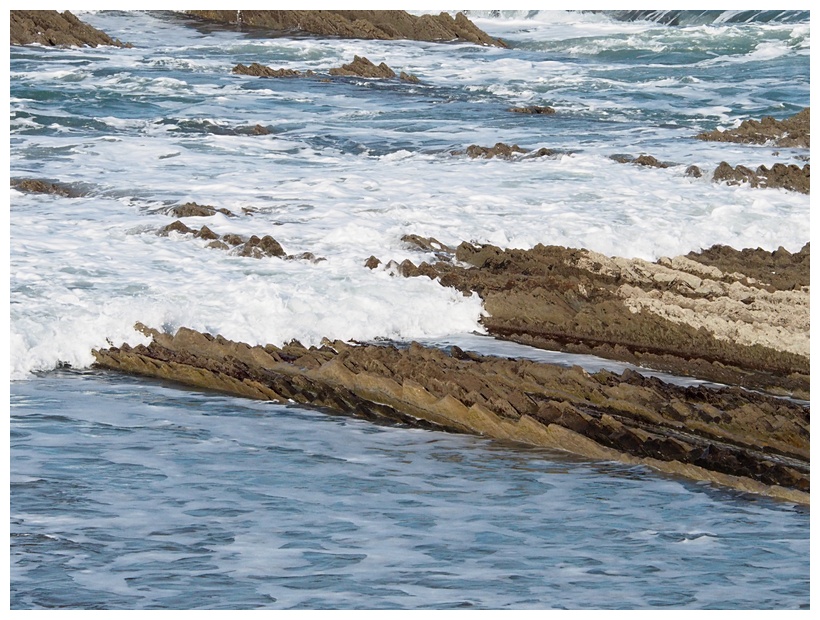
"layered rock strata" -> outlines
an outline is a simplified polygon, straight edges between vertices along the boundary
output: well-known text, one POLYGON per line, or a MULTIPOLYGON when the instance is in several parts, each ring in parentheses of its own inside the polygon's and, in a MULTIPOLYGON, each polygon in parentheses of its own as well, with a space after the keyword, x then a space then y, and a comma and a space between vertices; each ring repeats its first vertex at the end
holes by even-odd
POLYGON ((399 265, 391 261, 384 267, 408 277, 427 276, 467 294, 479 294, 489 315, 481 319, 489 333, 505 339, 552 350, 591 354, 708 380, 808 399, 810 366, 809 359, 809 278, 810 248, 808 244, 799 252, 752 250, 739 251, 718 246, 707 251, 650 262, 638 259, 612 258, 591 251, 539 245, 530 250, 502 249, 495 246, 461 243, 452 259, 417 265, 408 260, 399 265))
POLYGON ((103 32, 81 21, 69 11, 60 12, 52 10, 35 11, 17 10, 10 10, 10 45, 20 45, 39 44, 49 46, 85 46, 96 47, 100 45, 120 47, 132 47, 131 44, 124 44, 117 39, 113 39, 103 32))
POLYGON ((345 64, 338 68, 330 69, 329 74, 333 76, 353 76, 371 78, 392 78, 396 77, 396 73, 383 62, 377 66, 365 57, 354 55, 354 59, 351 63, 345 64))
POLYGON ((402 39, 425 41, 465 41, 481 45, 507 47, 503 41, 492 37, 477 27, 462 13, 458 13, 455 18, 443 12, 438 15, 426 15, 416 16, 400 10, 221 10, 184 11, 187 15, 212 22, 232 26, 246 26, 286 32, 302 32, 315 35, 346 38, 391 40, 402 39))
POLYGON ((790 118, 779 121, 770 116, 763 118, 759 121, 751 119, 742 122, 739 127, 729 130, 715 130, 699 134, 695 137, 701 140, 753 144, 770 144, 786 148, 810 148, 810 108, 806 108, 790 118))
POLYGON ((113 347, 93 352, 99 366, 282 403, 296 402, 372 419, 479 435, 568 451, 589 457, 648 465, 664 471, 803 503, 809 502, 809 408, 736 388, 677 387, 627 370, 620 375, 605 371, 590 374, 579 368, 481 356, 453 347, 449 354, 415 344, 403 349, 390 346, 356 346, 338 341, 308 348, 294 341, 284 346, 251 346, 183 328, 173 336, 137 325, 153 339, 149 345, 113 347))

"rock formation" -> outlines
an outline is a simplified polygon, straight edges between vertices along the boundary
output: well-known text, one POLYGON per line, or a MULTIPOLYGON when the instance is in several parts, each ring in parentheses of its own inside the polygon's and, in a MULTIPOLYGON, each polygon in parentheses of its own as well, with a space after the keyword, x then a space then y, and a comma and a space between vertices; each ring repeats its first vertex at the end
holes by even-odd
POLYGON ((67 197, 77 197, 82 196, 84 192, 73 186, 63 183, 54 183, 38 179, 14 178, 10 178, 10 186, 21 192, 37 194, 52 194, 67 197))
POLYGON ((257 77, 278 78, 301 77, 304 75, 313 75, 313 72, 308 72, 304 74, 297 70, 281 68, 275 70, 270 67, 254 62, 249 66, 239 63, 232 69, 232 73, 257 77))
POLYGON ((102 45, 121 47, 132 47, 131 44, 124 44, 87 24, 81 21, 69 11, 60 12, 52 10, 35 11, 17 10, 10 10, 10 45, 26 45, 36 43, 48 46, 86 46, 95 47, 102 45))
POLYGON ((284 346, 251 346, 183 328, 173 336, 137 325, 153 341, 148 345, 113 347, 92 352, 100 367, 177 381, 203 388, 221 390, 248 397, 323 407, 364 418, 467 433, 568 451, 589 457, 643 464, 665 471, 803 503, 809 503, 809 410, 806 406, 736 388, 678 387, 628 370, 619 375, 606 371, 590 374, 579 368, 482 356, 453 347, 449 353, 414 344, 402 349, 390 346, 355 346, 338 341, 308 348, 294 341, 284 346))
POLYGON ((547 106, 524 106, 522 107, 513 107, 508 109, 509 112, 517 113, 522 114, 530 114, 537 115, 541 114, 546 115, 550 115, 555 114, 555 110, 551 107, 547 106))
POLYGON ((794 147, 801 148, 810 148, 810 108, 806 108, 790 118, 779 121, 770 116, 763 118, 759 121, 752 119, 744 121, 735 129, 722 131, 718 130, 698 134, 696 138, 701 140, 753 144, 771 144, 786 148, 794 147))
POLYGON ((298 255, 287 255, 279 242, 269 235, 262 236, 252 235, 248 238, 234 233, 219 235, 206 226, 202 226, 199 230, 192 229, 180 220, 176 220, 170 224, 156 231, 159 236, 168 236, 173 232, 184 235, 190 235, 194 238, 201 239, 209 242, 206 247, 216 249, 229 251, 234 255, 259 259, 267 257, 274 257, 289 260, 308 260, 315 263, 325 260, 324 258, 315 256, 309 252, 304 252, 298 255))
POLYGON ((332 36, 346 38, 391 40, 396 39, 406 39, 424 41, 465 41, 488 46, 508 47, 502 40, 488 36, 460 12, 454 18, 443 12, 436 16, 432 15, 415 16, 400 10, 235 10, 200 10, 196 11, 184 11, 187 15, 232 27, 243 26, 268 29, 277 31, 302 32, 322 36, 332 36))
POLYGON ((223 208, 218 208, 208 205, 200 205, 195 202, 189 202, 181 205, 175 205, 167 210, 165 214, 177 217, 206 217, 215 215, 217 213, 221 213, 229 217, 236 217, 230 210, 223 208))
POLYGON ((491 159, 495 157, 503 159, 513 159, 519 154, 526 154, 527 158, 532 158, 558 155, 559 151, 543 147, 535 151, 530 151, 522 148, 517 145, 510 145, 500 142, 492 147, 484 147, 475 144, 471 145, 464 151, 451 151, 451 155, 457 156, 465 154, 471 158, 480 158, 491 159))
POLYGON ((741 165, 733 167, 726 162, 721 162, 713 174, 713 182, 724 182, 730 185, 737 185, 741 183, 749 183, 752 187, 769 188, 781 188, 806 194, 810 194, 810 164, 805 164, 802 168, 793 164, 788 165, 777 163, 770 169, 763 165, 754 170, 741 165))
POLYGON ((333 76, 353 76, 369 78, 392 78, 396 77, 396 73, 383 62, 377 66, 365 57, 354 55, 353 61, 338 68, 334 68, 330 69, 329 74, 333 76))
POLYGON ((611 258, 591 251, 539 245, 530 250, 502 249, 494 246, 463 243, 456 249, 455 262, 438 260, 435 264, 387 263, 386 267, 408 277, 427 276, 467 294, 479 293, 489 315, 481 320, 489 333, 501 338, 553 350, 590 354, 718 382, 809 398, 809 277, 810 249, 808 244, 795 255, 783 249, 773 252, 716 247, 707 251, 651 262, 638 259, 611 258))

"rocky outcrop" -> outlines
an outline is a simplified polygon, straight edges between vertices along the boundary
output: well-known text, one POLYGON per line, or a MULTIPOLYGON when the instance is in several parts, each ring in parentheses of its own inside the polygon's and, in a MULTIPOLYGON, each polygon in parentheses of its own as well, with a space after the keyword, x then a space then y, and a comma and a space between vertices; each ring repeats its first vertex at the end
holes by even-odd
POLYGON ((225 391, 252 398, 317 406, 370 419, 478 435, 568 451, 590 457, 652 466, 660 470, 804 503, 809 503, 809 407, 735 388, 678 387, 628 370, 619 375, 605 370, 591 375, 580 368, 481 356, 452 347, 449 353, 415 344, 403 349, 387 346, 355 346, 338 341, 308 348, 294 341, 284 346, 251 346, 183 328, 173 336, 137 325, 152 341, 146 346, 123 346, 93 351, 99 367, 187 383, 197 387, 225 391))
POLYGON ((202 226, 199 230, 190 228, 179 219, 158 230, 157 235, 166 237, 173 233, 190 236, 207 241, 207 248, 229 251, 234 255, 259 259, 267 257, 274 257, 289 260, 306 260, 316 263, 326 259, 318 257, 307 251, 297 255, 287 255, 279 242, 269 235, 262 236, 252 235, 248 238, 244 236, 232 233, 219 235, 206 226, 202 226))
POLYGON ((699 134, 695 137, 701 140, 753 144, 770 144, 786 148, 810 148, 810 108, 807 107, 797 114, 781 121, 777 120, 770 116, 764 117, 759 121, 752 119, 744 121, 735 129, 722 131, 716 130, 699 134))
POLYGON ((278 31, 301 32, 322 36, 363 39, 406 39, 422 41, 464 41, 482 45, 507 47, 506 43, 490 36, 478 28, 462 13, 458 13, 455 18, 443 12, 438 15, 427 15, 417 16, 398 10, 230 10, 200 10, 183 12, 187 15, 234 28, 238 26, 260 28, 278 31))
POLYGON ((611 159, 620 163, 630 163, 646 167, 661 168, 661 169, 670 167, 671 164, 666 162, 662 162, 653 156, 644 154, 633 158, 632 156, 619 154, 611 156, 611 159))
POLYGON ((474 159, 478 158, 491 159, 495 157, 503 159, 513 159, 519 155, 525 155, 530 158, 559 155, 559 151, 543 147, 534 151, 527 150, 522 148, 517 145, 510 145, 500 142, 492 147, 484 147, 475 144, 471 145, 464 151, 451 151, 451 155, 457 156, 466 155, 474 159))
POLYGON ((208 205, 200 205, 195 202, 189 202, 181 205, 175 205, 167 210, 165 214, 177 217, 208 217, 220 213, 230 217, 236 217, 230 210, 223 208, 218 208, 208 205))
MULTIPOLYGON (((714 182, 722 182, 728 185, 738 185, 745 182, 756 188, 780 188, 807 194, 810 194, 810 164, 806 164, 801 167, 794 164, 775 163, 771 168, 762 165, 753 170, 745 166, 740 165, 733 167, 725 161, 719 164, 711 177, 714 182)), ((652 156, 644 154, 637 157, 621 154, 610 156, 614 161, 656 168, 668 168, 676 164, 663 162, 652 156)), ((689 165, 684 172, 685 176, 698 178, 704 175, 699 166, 689 165)))
POLYGON ((60 12, 51 10, 38 11, 10 10, 10 45, 18 45, 39 44, 49 46, 86 46, 95 47, 102 45, 120 47, 132 47, 131 44, 124 44, 117 39, 113 39, 101 31, 81 21, 69 11, 60 12))
POLYGON ((10 186, 21 192, 37 194, 50 194, 68 197, 78 197, 84 195, 84 192, 78 188, 64 183, 55 183, 39 179, 17 178, 10 178, 10 186))
POLYGON ((741 165, 733 167, 726 162, 721 162, 714 172, 713 177, 713 182, 724 182, 729 185, 738 185, 742 183, 749 183, 752 187, 767 188, 781 188, 806 194, 810 194, 810 164, 805 164, 802 168, 793 164, 788 165, 777 163, 770 169, 763 165, 754 170, 741 165))
POLYGON ((513 107, 508 109, 509 112, 517 113, 521 114, 542 115, 550 115, 555 114, 555 110, 551 107, 547 106, 537 106, 533 106, 513 107))
POLYGON ((383 62, 377 66, 365 57, 354 55, 354 59, 351 63, 345 64, 338 68, 334 68, 330 69, 329 74, 333 76, 352 76, 370 78, 392 78, 396 77, 395 72, 383 62))
POLYGON ((611 258, 591 251, 539 245, 530 250, 502 249, 494 246, 462 243, 455 252, 457 262, 440 260, 436 263, 388 262, 384 267, 408 277, 427 276, 467 294, 479 293, 489 314, 481 320, 489 333, 501 338, 548 349, 590 354, 708 380, 807 398, 809 391, 809 275, 810 249, 808 244, 796 255, 782 249, 772 253, 761 250, 735 250, 717 247, 700 254, 661 259, 654 263, 638 259, 611 258))
POLYGON ((255 62, 248 66, 240 63, 231 69, 233 74, 246 75, 258 77, 275 78, 286 78, 308 76, 315 74, 310 70, 304 74, 297 70, 283 68, 275 69, 255 62))

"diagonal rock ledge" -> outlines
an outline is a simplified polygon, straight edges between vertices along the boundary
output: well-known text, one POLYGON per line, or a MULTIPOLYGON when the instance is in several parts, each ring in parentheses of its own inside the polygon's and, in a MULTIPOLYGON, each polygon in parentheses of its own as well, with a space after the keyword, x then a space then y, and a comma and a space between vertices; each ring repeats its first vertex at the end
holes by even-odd
POLYGON ((60 12, 53 10, 11 10, 9 15, 10 23, 10 45, 23 45, 38 44, 55 47, 70 46, 83 46, 96 47, 100 45, 131 48, 131 43, 124 44, 117 39, 113 39, 103 32, 80 20, 69 11, 60 12))
POLYGON ((416 265, 408 261, 386 264, 405 277, 426 276, 468 294, 480 294, 489 315, 481 320, 493 336, 547 349, 596 355, 684 375, 808 399, 809 387, 810 298, 809 279, 810 248, 808 243, 800 252, 752 250, 738 251, 720 246, 684 257, 664 258, 654 263, 638 259, 610 258, 592 251, 540 245, 528 250, 502 249, 491 245, 477 246, 464 242, 456 250, 454 259, 416 265))
POLYGON ((200 388, 221 390, 246 397, 322 407, 368 419, 477 435, 567 451, 593 458, 647 465, 663 471, 801 503, 809 503, 809 409, 798 404, 736 388, 677 387, 628 370, 619 375, 605 370, 591 375, 578 367, 568 368, 535 362, 481 356, 453 347, 450 354, 413 343, 406 349, 325 341, 321 347, 307 348, 295 341, 283 346, 252 346, 182 328, 173 336, 139 325, 135 326, 153 339, 149 345, 115 347, 92 351, 99 367, 182 382, 200 388))

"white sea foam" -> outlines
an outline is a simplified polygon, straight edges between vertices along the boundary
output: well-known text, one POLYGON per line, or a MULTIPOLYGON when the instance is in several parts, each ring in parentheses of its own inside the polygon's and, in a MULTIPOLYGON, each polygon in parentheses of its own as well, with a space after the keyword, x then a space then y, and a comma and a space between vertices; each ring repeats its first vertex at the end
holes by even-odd
MULTIPOLYGON (((322 338, 431 338, 480 330, 481 305, 477 296, 466 297, 425 278, 406 279, 363 267, 365 259, 433 261, 436 256, 409 248, 400 241, 405 234, 431 235, 452 246, 464 240, 526 249, 540 243, 589 248, 610 255, 656 259, 718 244, 798 251, 808 239, 809 199, 801 194, 712 184, 707 177, 721 160, 752 165, 794 161, 789 150, 696 142, 690 138, 706 121, 733 124, 743 116, 736 106, 757 106, 759 84, 741 84, 730 105, 719 92, 732 83, 717 83, 688 68, 673 77, 654 64, 647 79, 636 79, 614 60, 596 64, 565 62, 575 38, 608 33, 595 44, 661 50, 678 36, 647 23, 616 23, 588 14, 579 21, 567 15, 478 19, 479 25, 522 41, 560 43, 560 55, 451 44, 294 38, 255 40, 230 31, 210 35, 206 45, 197 31, 147 15, 90 14, 91 22, 138 46, 130 50, 71 50, 52 60, 47 73, 36 70, 37 63, 12 60, 13 79, 33 90, 12 89, 11 177, 49 178, 91 189, 81 198, 26 195, 11 189, 11 371, 15 378, 65 362, 82 367, 92 362, 91 348, 145 340, 131 328, 136 321, 171 330, 183 325, 254 343, 300 340, 315 345, 322 338), (205 247, 206 243, 185 235, 157 236, 155 231, 173 221, 164 212, 169 205, 187 200, 229 209, 240 217, 185 218, 191 228, 207 225, 218 234, 273 235, 290 255, 311 252, 325 261, 243 258, 205 247), (276 67, 322 70, 350 61, 355 53, 419 75, 420 86, 347 79, 326 85, 314 80, 263 80, 230 74, 233 63, 258 61, 276 67), (559 155, 514 161, 472 159, 449 154, 474 143, 489 146, 499 141, 565 150, 559 155), (645 152, 678 165, 657 170, 615 163, 611 154, 645 152), (512 104, 546 101, 560 110, 554 117, 521 118, 505 111, 512 104), (250 136, 233 133, 257 124, 273 129, 271 136, 250 136), (39 100, 38 92, 65 88, 65 101, 39 100), (687 164, 702 166, 707 176, 697 180, 683 175, 687 164)), ((793 54, 795 43, 761 42, 758 49, 793 54)), ((715 27, 701 29, 716 40, 715 27)))

